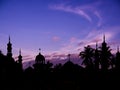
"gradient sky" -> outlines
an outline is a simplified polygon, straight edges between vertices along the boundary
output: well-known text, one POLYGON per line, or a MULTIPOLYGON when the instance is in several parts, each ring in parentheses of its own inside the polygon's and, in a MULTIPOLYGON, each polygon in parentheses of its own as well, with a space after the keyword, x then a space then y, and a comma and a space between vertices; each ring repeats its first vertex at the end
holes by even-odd
POLYGON ((102 41, 102 37, 105 33, 106 37, 106 40, 114 51, 116 50, 117 45, 120 45, 120 4, 119 0, 0 0, 0 49, 4 52, 2 53, 6 54, 6 45, 8 42, 8 38, 10 34, 11 38, 11 41, 13 45, 13 53, 15 58, 18 54, 19 48, 23 49, 22 50, 22 54, 24 57, 24 61, 30 60, 34 59, 35 55, 37 55, 39 51, 38 49, 41 48, 41 53, 45 55, 50 59, 56 58, 60 58, 64 59, 65 55, 69 53, 74 53, 78 54, 83 48, 86 45, 94 45, 96 42, 101 43, 102 41))

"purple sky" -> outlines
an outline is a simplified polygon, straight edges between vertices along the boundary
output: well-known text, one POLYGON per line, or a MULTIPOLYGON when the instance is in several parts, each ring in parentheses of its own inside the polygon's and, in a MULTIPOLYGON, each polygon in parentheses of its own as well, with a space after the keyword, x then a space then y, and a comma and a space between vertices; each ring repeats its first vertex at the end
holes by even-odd
POLYGON ((119 0, 0 0, 0 49, 4 52, 2 53, 6 54, 6 45, 8 41, 8 37, 10 34, 11 38, 11 41, 13 45, 13 53, 15 58, 18 54, 19 48, 21 48, 24 61, 31 60, 33 60, 36 55, 37 55, 39 51, 38 49, 41 48, 41 53, 47 57, 45 58, 54 59, 58 58, 62 59, 65 59, 67 54, 70 53, 74 53, 78 54, 82 50, 85 45, 94 45, 96 42, 101 43, 103 34, 107 35, 106 36, 106 40, 110 45, 113 50, 113 53, 116 49, 117 45, 120 45, 120 12, 120 4, 119 0))

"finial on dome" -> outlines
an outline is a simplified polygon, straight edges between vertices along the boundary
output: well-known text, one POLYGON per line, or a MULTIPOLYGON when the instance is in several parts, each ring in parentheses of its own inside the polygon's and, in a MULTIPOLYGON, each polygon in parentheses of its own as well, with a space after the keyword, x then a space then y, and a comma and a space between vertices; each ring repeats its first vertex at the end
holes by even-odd
POLYGON ((41 48, 39 48, 39 55, 41 52, 41 48))
POLYGON ((71 54, 68 54, 68 58, 70 62, 70 58, 71 54))

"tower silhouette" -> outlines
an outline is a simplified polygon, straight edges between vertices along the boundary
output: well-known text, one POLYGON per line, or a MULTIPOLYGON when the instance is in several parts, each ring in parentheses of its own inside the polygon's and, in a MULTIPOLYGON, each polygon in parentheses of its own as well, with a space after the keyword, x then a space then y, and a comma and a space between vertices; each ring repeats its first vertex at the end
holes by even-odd
POLYGON ((94 60, 95 65, 95 69, 97 69, 98 71, 99 67, 99 63, 100 61, 99 54, 98 45, 96 41, 96 47, 94 57, 95 55, 95 62, 94 60))
POLYGON ((12 57, 12 46, 10 38, 10 35, 9 37, 9 41, 7 45, 7 57, 12 57))
POLYGON ((118 45, 116 55, 116 59, 115 64, 117 69, 120 69, 120 54, 119 47, 118 45))
POLYGON ((70 58, 71 54, 68 54, 68 61, 70 61, 70 58))
POLYGON ((18 62, 20 64, 22 64, 22 60, 21 49, 19 51, 18 62))
POLYGON ((102 46, 106 47, 107 45, 106 41, 105 40, 105 34, 103 37, 103 41, 102 46))
POLYGON ((117 52, 119 53, 119 45, 117 48, 117 52))
POLYGON ((101 61, 100 59, 101 67, 102 70, 107 70, 109 66, 109 64, 112 54, 111 55, 111 50, 109 46, 107 46, 107 44, 105 40, 105 34, 103 37, 103 42, 101 48, 101 53, 100 57, 101 61))
POLYGON ((21 48, 19 51, 18 61, 17 59, 16 63, 17 61, 17 66, 20 72, 21 71, 22 71, 23 68, 22 61, 21 48))

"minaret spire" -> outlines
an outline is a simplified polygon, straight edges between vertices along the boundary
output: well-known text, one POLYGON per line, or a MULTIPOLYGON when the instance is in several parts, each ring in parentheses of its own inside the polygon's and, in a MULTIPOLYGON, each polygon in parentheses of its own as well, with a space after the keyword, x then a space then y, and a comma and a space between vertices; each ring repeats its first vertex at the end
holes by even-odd
POLYGON ((17 62, 19 65, 19 67, 22 71, 22 60, 21 49, 19 49, 19 54, 17 62))
POLYGON ((103 40, 102 46, 105 47, 107 46, 107 44, 105 40, 105 35, 104 33, 103 40))
POLYGON ((12 46, 10 38, 10 37, 9 35, 9 40, 7 46, 7 55, 8 57, 12 57, 12 46))
POLYGON ((19 51, 19 55, 21 55, 21 48, 19 51))
POLYGON ((96 50, 98 47, 98 43, 96 41, 96 50))
POLYGON ((98 43, 96 41, 96 47, 94 55, 95 57, 94 63, 95 65, 95 69, 98 70, 99 68, 100 59, 99 56, 98 43))
POLYGON ((117 52, 119 52, 119 46, 117 46, 117 52))
POLYGON ((21 49, 19 51, 18 61, 21 65, 22 61, 21 49))
POLYGON ((71 54, 68 54, 68 59, 70 62, 70 58, 71 54))
POLYGON ((9 36, 9 44, 10 42, 10 34, 9 36))
POLYGON ((39 48, 39 54, 41 54, 41 48, 39 48))
POLYGON ((105 42, 105 33, 103 37, 103 42, 105 42))

